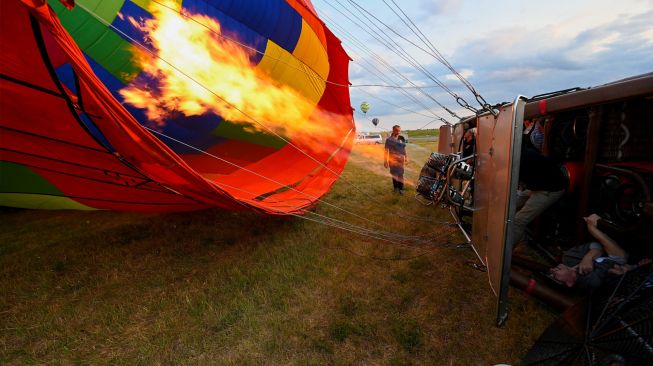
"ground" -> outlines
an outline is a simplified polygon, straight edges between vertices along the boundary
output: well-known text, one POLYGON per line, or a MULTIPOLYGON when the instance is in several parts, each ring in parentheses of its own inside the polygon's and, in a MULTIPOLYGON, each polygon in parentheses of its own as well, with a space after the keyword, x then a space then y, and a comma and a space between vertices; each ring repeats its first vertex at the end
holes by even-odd
MULTIPOLYGON (((0 364, 95 364, 344 365, 491 365, 499 363, 517 363, 556 314, 543 305, 517 291, 510 292, 510 316, 505 327, 495 328, 495 298, 489 287, 486 274, 467 265, 476 258, 470 249, 457 247, 463 237, 445 222, 451 220, 446 210, 418 204, 410 187, 405 197, 392 194, 391 182, 379 159, 381 146, 357 146, 342 178, 324 200, 361 216, 352 216, 323 203, 315 212, 365 227, 409 235, 424 235, 424 241, 410 245, 375 239, 293 217, 270 217, 247 213, 230 213, 217 210, 174 214, 139 214, 108 212, 40 211, 0 208, 0 364)), ((436 142, 409 143, 410 165, 406 176, 413 182, 429 152, 436 148, 436 142)))

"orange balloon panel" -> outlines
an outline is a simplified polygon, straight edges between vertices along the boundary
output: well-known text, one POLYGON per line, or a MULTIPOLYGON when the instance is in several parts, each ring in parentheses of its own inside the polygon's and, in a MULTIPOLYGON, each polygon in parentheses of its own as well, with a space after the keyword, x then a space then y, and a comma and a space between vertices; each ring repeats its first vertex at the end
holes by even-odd
POLYGON ((345 166, 355 134, 348 88, 348 57, 337 38, 323 25, 310 4, 300 0, 180 1, 162 3, 165 7, 152 7, 160 1, 101 1, 79 0, 71 10, 57 2, 2 0, 0 71, 0 205, 31 208, 142 211, 181 211, 218 207, 231 210, 254 210, 274 214, 300 213, 326 194, 345 166), (174 40, 165 30, 174 25, 195 33, 174 40))

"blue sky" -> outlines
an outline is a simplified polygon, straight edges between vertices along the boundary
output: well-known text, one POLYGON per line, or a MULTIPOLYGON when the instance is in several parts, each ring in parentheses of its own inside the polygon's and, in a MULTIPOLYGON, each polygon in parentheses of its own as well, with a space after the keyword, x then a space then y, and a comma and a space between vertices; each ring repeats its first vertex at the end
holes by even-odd
MULTIPOLYGON (((519 94, 529 96, 574 87, 589 87, 640 74, 653 71, 653 0, 593 0, 550 0, 546 2, 501 0, 470 1, 458 0, 394 0, 437 49, 476 89, 491 104, 512 100, 519 94)), ((365 100, 373 106, 366 116, 358 111, 354 113, 359 131, 375 131, 369 119, 379 117, 382 128, 398 123, 405 129, 416 129, 433 120, 435 114, 454 123, 456 119, 432 99, 461 116, 470 115, 451 96, 426 76, 390 50, 387 45, 395 41, 430 73, 471 105, 478 106, 473 97, 451 72, 434 58, 388 30, 383 23, 421 47, 427 48, 389 8, 383 0, 313 0, 313 4, 327 25, 342 41, 345 48, 354 60, 350 65, 351 97, 352 105, 357 108, 365 100), (412 83, 424 87, 424 95, 414 88, 401 89, 382 87, 355 87, 364 84, 378 84, 410 87, 412 83), (382 36, 375 28, 376 37, 392 37, 382 43, 363 30, 374 24, 384 31, 382 36), (367 20, 351 1, 369 12, 367 20), (398 71, 403 78, 384 65, 384 61, 398 71), (383 61, 370 55, 369 51, 375 52, 383 61)), ((439 126, 439 121, 428 126, 439 126)), ((391 5, 393 0, 384 0, 391 5)))

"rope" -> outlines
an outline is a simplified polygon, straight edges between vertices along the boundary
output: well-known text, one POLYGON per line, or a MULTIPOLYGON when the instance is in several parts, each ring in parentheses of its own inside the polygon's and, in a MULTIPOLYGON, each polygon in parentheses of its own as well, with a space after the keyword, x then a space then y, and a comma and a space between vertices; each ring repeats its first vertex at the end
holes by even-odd
MULTIPOLYGON (((461 75, 444 57, 423 34, 412 21, 394 1, 393 2, 396 6, 416 28, 424 38, 419 37, 427 46, 428 50, 418 45, 398 32, 362 7, 353 0, 347 0, 358 9, 359 12, 364 12, 381 24, 397 36, 429 55, 435 58, 451 71, 468 89, 472 93, 483 108, 490 108, 490 111, 494 113, 491 107, 479 93, 475 89, 472 84, 461 75)), ((466 108, 469 106, 462 98, 459 97, 455 99, 462 106, 466 108)), ((413 29, 409 26, 412 32, 413 29)), ((386 3, 388 7, 392 8, 386 3)), ((403 18, 399 17, 405 22, 403 18)))
MULTIPOLYGON (((351 85, 334 82, 323 78, 318 74, 314 74, 308 73, 305 69, 297 67, 294 65, 287 62, 283 59, 268 55, 266 57, 279 62, 289 67, 325 82, 325 83, 339 87, 351 88, 352 87, 379 87, 401 89, 412 89, 417 87, 411 86, 405 86, 381 84, 365 84, 351 85)), ((265 55, 265 53, 255 48, 241 42, 234 38, 228 36, 222 33, 219 33, 210 27, 185 13, 158 1, 159 0, 153 0, 151 1, 182 16, 192 21, 205 28, 215 35, 256 53, 261 55, 265 55)), ((432 88, 441 87, 438 85, 432 85, 428 86, 423 86, 420 88, 432 88)), ((310 67, 304 63, 305 67, 310 67)))
MULTIPOLYGON (((438 60, 444 64, 468 89, 472 93, 483 109, 488 110, 494 115, 494 108, 488 104, 484 98, 478 93, 471 83, 459 73, 437 49, 429 39, 424 34, 420 29, 395 1, 391 0, 393 4, 397 7, 405 17, 413 26, 418 32, 418 37, 425 44, 435 53, 439 56, 438 60)), ((453 95, 459 105, 472 111, 476 110, 468 104, 463 98, 453 95)), ((392 9, 387 2, 383 0, 386 5, 392 9)), ((415 31, 409 26, 409 27, 415 34, 415 31)), ((476 111, 477 115, 481 111, 476 111)), ((395 12, 399 16, 400 20, 402 18, 395 12)))
MULTIPOLYGON (((368 55, 394 74, 410 84, 422 93, 414 83, 398 70, 389 64, 382 58, 369 48, 362 42, 331 19, 328 15, 324 14, 323 17, 331 22, 330 26, 341 31, 343 36, 351 41, 353 45, 360 49, 363 53, 368 55)), ((374 64, 370 62, 365 58, 359 57, 363 62, 369 63, 372 68, 377 71, 371 70, 363 64, 358 64, 369 72, 377 76, 381 80, 394 85, 388 76, 374 64)), ((403 94, 415 103, 423 108, 437 118, 437 114, 411 94, 402 88, 403 89, 399 89, 403 94)), ((339 9, 333 8, 338 12, 342 13, 339 9)), ((329 6, 333 7, 332 5, 328 4, 329 6)), ((342 14, 346 17, 346 14, 342 14)))
POLYGON ((359 257, 380 261, 402 261, 413 260, 430 254, 437 249, 449 247, 452 243, 446 242, 448 243, 442 243, 436 247, 434 247, 428 250, 425 250, 418 254, 413 256, 405 257, 399 257, 395 256, 391 257, 383 257, 372 255, 367 255, 361 254, 342 245, 337 245, 338 249, 340 249, 349 252, 349 253, 359 257))
MULTIPOLYGON (((327 3, 327 4, 342 15, 359 28, 367 33, 380 43, 384 45, 419 71, 424 72, 422 66, 416 64, 417 62, 399 45, 391 38, 387 37, 386 35, 380 35, 375 31, 365 22, 364 23, 367 29, 358 22, 354 20, 349 16, 331 4, 327 3), (385 38, 385 42, 381 39, 381 38, 385 38)), ((387 63, 386 61, 376 55, 375 57, 390 70, 395 70, 399 75, 401 77, 413 86, 423 95, 451 114, 455 118, 459 119, 459 117, 431 95, 425 92, 424 90, 387 63)), ((347 8, 338 0, 335 0, 337 4, 354 17, 357 17, 352 11, 347 8)), ((438 84, 439 80, 433 78, 427 73, 424 74, 438 84)), ((373 24, 374 24, 364 13, 363 15, 373 24)), ((382 34, 382 30, 377 27, 381 33, 382 34)))
MULTIPOLYGON (((339 173, 335 172, 324 163, 318 160, 291 142, 251 116, 217 94, 198 81, 188 75, 182 70, 177 67, 177 66, 162 58, 147 47, 115 27, 81 4, 76 4, 86 11, 91 14, 103 23, 121 34, 133 42, 153 56, 161 60, 199 86, 236 110, 253 122, 261 126, 269 132, 292 147, 336 176, 339 177, 339 173)), ((360 188, 356 187, 359 191, 363 192, 360 188)))
MULTIPOLYGON (((368 28, 372 28, 367 24, 373 24, 377 31, 371 30, 376 35, 372 35, 378 41, 383 44, 392 51, 398 55, 416 69, 434 82, 444 90, 446 91, 456 99, 457 96, 449 88, 430 72, 418 61, 413 57, 400 45, 396 42, 394 38, 390 37, 368 16, 369 12, 362 12, 357 6, 356 10, 368 21, 364 23, 368 28), (378 39, 377 36, 385 39, 385 42, 378 39)), ((443 105, 429 94, 426 94, 427 96, 456 119, 460 119, 460 117, 448 108, 443 105)), ((336 0, 340 5, 344 7, 338 0, 336 0)), ((352 4, 356 5, 358 4, 352 3, 352 4)))
MULTIPOLYGON (((359 187, 338 174, 326 165, 301 149, 260 122, 224 99, 201 83, 189 76, 180 69, 168 61, 160 57, 143 44, 129 36, 106 21, 80 3, 76 4, 101 22, 118 32, 142 48, 147 52, 163 61, 175 70, 185 76, 210 93, 231 106, 252 121, 260 125, 280 139, 288 144, 336 176, 339 177, 348 184, 372 200, 374 198, 359 187)), ((231 165, 277 184, 281 187, 286 187, 287 185, 269 178, 233 163, 181 141, 149 128, 145 126, 142 126, 147 130, 165 137, 171 140, 184 145, 197 151, 215 158, 231 165)), ((384 227, 383 225, 364 217, 320 199, 319 197, 313 196, 298 190, 293 187, 288 188, 292 190, 307 196, 316 201, 321 202, 375 225, 380 227, 384 227)))
MULTIPOLYGON (((204 154, 250 173, 286 188, 287 185, 253 171, 203 150, 148 127, 146 126, 142 126, 146 129, 151 132, 204 154)), ((369 219, 352 212, 319 198, 298 190, 290 186, 290 189, 317 201, 323 203, 336 209, 373 224, 381 227, 381 225, 369 219)), ((384 235, 398 239, 409 240, 420 240, 418 236, 411 236, 392 233, 385 233, 384 235)), ((254 193, 236 187, 230 186, 224 183, 220 183, 212 181, 215 184, 237 189, 243 192, 254 195, 254 193)), ((361 228, 364 230, 375 233, 381 233, 381 231, 375 231, 365 228, 361 228)), ((304 212, 312 212, 304 209, 299 209, 304 212)), ((300 216, 295 214, 289 213, 289 215, 300 216)), ((345 223, 346 224, 358 227, 356 225, 345 223)), ((338 221, 337 219, 329 218, 329 219, 338 221)), ((296 206, 287 206, 291 208, 296 206)))

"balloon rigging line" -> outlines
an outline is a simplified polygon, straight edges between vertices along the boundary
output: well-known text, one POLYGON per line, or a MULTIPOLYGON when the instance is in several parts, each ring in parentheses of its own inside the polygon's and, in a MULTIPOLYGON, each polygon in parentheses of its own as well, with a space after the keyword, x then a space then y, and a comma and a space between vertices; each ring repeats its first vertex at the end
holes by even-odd
MULTIPOLYGON (((420 29, 395 1, 391 0, 393 4, 397 7, 405 17, 414 27, 419 33, 423 37, 418 37, 435 53, 440 56, 440 60, 469 90, 475 97, 480 104, 485 108, 489 106, 485 100, 476 90, 470 82, 453 67, 445 57, 441 54, 430 40, 420 29)), ((385 4, 389 6, 386 2, 386 0, 383 0, 385 4)))
MULTIPOLYGON (((142 126, 147 130, 190 148, 208 156, 212 157, 230 165, 252 174, 258 177, 269 181, 282 187, 289 187, 289 189, 301 194, 305 195, 311 199, 320 201, 320 198, 298 190, 274 179, 265 176, 252 170, 227 160, 209 152, 201 149, 168 135, 145 126, 142 126)), ((375 224, 380 225, 366 218, 322 200, 326 204, 347 213, 375 224)))
POLYGON ((383 25, 389 30, 402 39, 406 41, 422 51, 430 55, 439 61, 453 73, 457 76, 459 80, 463 83, 476 98, 483 109, 489 106, 485 100, 475 89, 472 84, 461 75, 455 69, 429 41, 430 44, 433 50, 426 50, 401 34, 362 7, 353 0, 347 0, 358 9, 361 13, 363 12, 367 14, 383 25))
POLYGON ((323 78, 308 65, 301 60, 297 59, 305 66, 315 73, 310 73, 303 69, 289 63, 283 59, 268 55, 261 51, 249 45, 243 43, 232 37, 227 36, 221 33, 216 31, 212 28, 183 12, 158 1, 159 0, 150 0, 153 2, 192 21, 205 28, 212 33, 217 36, 263 56, 265 56, 271 59, 303 73, 311 77, 319 79, 328 84, 336 86, 349 88, 352 85, 339 83, 327 80, 323 78))
POLYGON ((363 90, 362 91, 371 97, 381 101, 385 103, 412 113, 415 114, 423 116, 429 118, 433 118, 433 116, 430 116, 404 107, 397 104, 395 104, 373 94, 363 90))
POLYGON ((437 121, 438 120, 434 120, 432 121, 431 121, 427 123, 421 127, 416 130, 421 130, 423 129, 432 123, 437 121))
POLYGON ((398 4, 394 0, 390 0, 397 9, 402 13, 403 17, 397 13, 393 7, 389 5, 386 0, 382 0, 386 5, 420 40, 432 51, 437 55, 431 55, 442 63, 453 72, 455 72, 455 69, 437 49, 429 39, 412 20, 398 4), (407 24, 406 19, 408 22, 407 24))
MULTIPOLYGON (((328 3, 327 4, 342 15, 359 28, 367 33, 379 42, 396 54, 405 61, 434 81, 442 88, 448 88, 440 82, 425 70, 424 66, 417 65, 417 61, 401 46, 391 38, 384 34, 381 29, 377 27, 378 31, 373 30, 366 22, 364 27, 358 22, 332 5, 328 3), (385 37, 385 41, 381 39, 385 37)), ((459 117, 437 100, 429 94, 425 92, 418 86, 411 82, 418 90, 422 94, 452 115, 454 117, 458 119, 459 117)), ((358 18, 353 12, 343 5, 340 1, 336 0, 337 4, 350 14, 355 18, 358 18)), ((381 61, 386 64, 386 67, 390 68, 384 60, 381 61)), ((407 80, 401 73, 401 77, 407 80)), ((362 16, 366 16, 363 12, 362 16)))
MULTIPOLYGON (((288 62, 283 59, 268 55, 264 52, 239 41, 235 38, 225 35, 216 31, 210 27, 194 18, 166 4, 162 3, 157 0, 151 0, 151 1, 192 21, 205 28, 217 36, 227 40, 242 47, 281 63, 287 66, 326 83, 334 86, 350 88, 351 87, 379 87, 399 89, 410 89, 419 88, 416 86, 406 86, 382 84, 357 84, 359 85, 337 83, 323 78, 318 74, 311 73, 302 68, 296 66, 288 62)), ((436 85, 430 85, 426 86, 421 86, 421 88, 436 88, 442 86, 436 85)), ((310 68, 311 67, 300 60, 306 67, 310 68)))
MULTIPOLYGON (((405 81, 411 83, 410 79, 398 70, 390 65, 381 57, 368 47, 361 41, 331 18, 326 13, 323 14, 323 18, 327 19, 335 29, 339 29, 342 34, 342 36, 347 38, 352 42, 352 46, 355 46, 360 49, 363 53, 368 55, 378 63, 405 81)), ((379 69, 376 65, 365 58, 359 56, 360 60, 370 65, 375 70, 371 70, 362 63, 358 64, 372 74, 376 75, 381 80, 389 84, 396 85, 386 73, 379 69)), ((423 108, 435 116, 436 114, 414 96, 401 88, 401 92, 423 108)), ((327 3, 327 4, 342 14, 340 10, 336 8, 332 5, 327 3)), ((346 17, 346 13, 342 15, 346 17)))
MULTIPOLYGON (((375 53, 345 29, 338 24, 326 14, 323 14, 323 18, 329 20, 331 26, 337 29, 339 29, 342 34, 341 36, 348 38, 352 42, 352 46, 356 46, 364 53, 368 54, 373 59, 383 66, 403 79, 408 80, 400 71, 393 68, 384 61, 380 56, 375 53)), ((367 58, 356 55, 363 62, 358 64, 358 65, 377 77, 382 81, 393 86, 400 86, 399 84, 393 83, 392 79, 384 72, 377 67, 374 63, 370 62, 367 58), (372 69, 366 66, 365 63, 369 64, 372 69)), ((399 88, 398 90, 418 105, 426 110, 436 117, 436 113, 428 107, 413 95, 409 93, 403 88, 399 88)))
MULTIPOLYGON (((331 24, 337 28, 352 41, 352 43, 383 65, 389 70, 393 72, 406 81, 411 82, 405 75, 390 65, 380 56, 365 45, 365 43, 349 32, 342 26, 341 26, 332 18, 325 14, 322 17, 329 20, 331 24)), ((327 2, 326 4, 339 13, 353 24, 373 37, 378 41, 381 42, 370 30, 366 29, 355 20, 333 5, 327 2)), ((338 4, 345 10, 354 16, 355 16, 351 11, 338 2, 338 4)))
MULTIPOLYGON (((325 3, 338 12, 359 28, 366 32, 380 43, 384 45, 400 57, 410 64, 414 64, 404 55, 408 54, 402 47, 397 44, 397 47, 393 48, 395 46, 389 46, 388 43, 383 41, 381 36, 368 25, 366 25, 367 29, 358 22, 331 4, 327 2, 325 3), (403 54, 397 49, 399 48, 403 50, 403 54)), ((382 58, 374 53, 373 57, 387 68, 396 73, 400 77, 405 80, 413 86, 424 96, 434 102, 439 106, 444 109, 455 117, 459 119, 459 117, 453 113, 446 107, 436 99, 421 88, 400 72, 390 65, 382 58)), ((337 4, 356 18, 356 15, 342 4, 339 0, 336 0, 337 4)), ((389 43, 396 43, 393 39, 389 39, 389 43)), ((413 65, 418 71, 422 71, 417 66, 413 65)), ((355 38, 357 37, 350 34, 350 37, 355 38)))
MULTIPOLYGON (((412 82, 398 70, 390 65, 378 55, 345 29, 339 25, 326 14, 322 16, 329 20, 332 26, 340 30, 343 36, 351 40, 353 46, 355 46, 360 49, 364 53, 369 55, 373 59, 390 71, 409 83, 412 82)), ((363 57, 358 56, 365 63, 360 63, 358 65, 388 84, 396 85, 388 76, 373 63, 363 57), (363 64, 367 63, 375 70, 372 70, 363 64)), ((439 118, 437 114, 413 95, 407 92, 403 87, 398 90, 416 104, 423 108, 434 116, 439 118)), ((422 114, 402 107, 399 107, 413 113, 422 114)), ((366 94, 372 94, 363 90, 366 94)), ((333 7, 330 3, 328 5, 333 7)))
MULTIPOLYGON (((363 28, 360 24, 350 18, 341 12, 344 15, 353 23, 370 35, 380 43, 400 57, 410 65, 430 79, 451 95, 454 96, 450 89, 432 74, 407 51, 391 37, 390 37, 371 19, 364 13, 357 9, 356 9, 362 16, 366 18, 368 22, 363 22, 363 23, 367 29, 363 28), (370 25, 371 23, 376 29, 375 31, 370 25)), ((450 114, 453 118, 460 119, 460 117, 432 96, 420 89, 417 89, 421 92, 428 98, 450 114)), ((350 10, 343 5, 339 0, 335 0, 338 4, 355 18, 359 18, 350 10)), ((457 101, 457 96, 453 99, 457 101)))
MULTIPOLYGON (((264 179, 283 187, 288 187, 287 185, 270 178, 222 158, 218 156, 196 147, 190 144, 186 143, 168 135, 145 126, 142 126, 147 130, 190 148, 211 157, 264 179)), ((383 226, 367 218, 340 207, 327 201, 298 190, 293 187, 288 188, 298 193, 306 196, 319 202, 322 202, 327 205, 358 218, 362 219, 378 226, 384 227, 383 226)), ((417 236, 412 236, 393 233, 388 233, 388 235, 393 235, 398 238, 411 239, 417 236)), ((225 185, 227 184, 211 181, 218 185, 222 184, 225 185)), ((362 229, 372 231, 372 230, 364 228, 362 229)), ((303 211, 308 211, 304 209, 300 209, 303 211)), ((337 220, 332 218, 328 218, 332 220, 337 220)), ((245 191, 239 188, 238 188, 238 190, 245 191)), ((348 225, 357 226, 352 224, 348 225)))
MULTIPOLYGON (((292 216, 327 226, 351 232, 355 234, 404 246, 415 249, 415 245, 412 245, 401 242, 408 240, 395 238, 380 231, 376 231, 365 228, 310 211, 304 209, 300 209, 305 213, 319 216, 325 218, 325 220, 313 219, 297 214, 289 214, 292 216), (344 225, 334 224, 333 221, 343 224, 344 225)), ((430 250, 426 250, 418 255, 410 257, 393 257, 385 258, 374 256, 362 255, 352 251, 342 246, 339 246, 340 249, 347 251, 358 256, 379 260, 408 260, 423 256, 429 253, 434 249, 438 247, 444 247, 449 243, 433 243, 434 240, 438 240, 446 234, 451 234, 451 232, 441 232, 437 236, 428 240, 419 240, 417 244, 429 244, 432 246, 439 244, 430 250)), ((229 187, 253 195, 254 193, 224 183, 212 182, 214 184, 220 186, 229 187)), ((426 234, 422 236, 429 236, 433 234, 426 234)), ((281 202, 276 200, 274 202, 281 202)))
MULTIPOLYGON (((412 248, 416 245, 406 244, 405 241, 414 241, 418 243, 433 244, 432 241, 438 237, 427 240, 419 239, 421 237, 430 236, 437 233, 418 235, 408 237, 404 235, 382 231, 368 229, 358 225, 353 224, 311 211, 295 207, 307 214, 312 214, 325 219, 321 221, 318 219, 308 220, 324 225, 334 227, 372 238, 389 242, 412 248), (337 224, 332 223, 337 221, 337 224)), ((212 183, 220 186, 232 188, 254 196, 255 193, 224 183, 220 183, 212 181, 212 183)), ((294 214, 290 215, 303 219, 307 219, 305 216, 294 214)), ((283 202, 276 200, 272 200, 275 202, 284 203, 283 202)), ((442 235, 443 231, 436 234, 442 235)), ((450 234, 450 232, 444 232, 444 234, 450 234)))
POLYGON ((414 86, 402 86, 398 85, 378 84, 353 84, 349 86, 350 88, 367 87, 378 87, 396 89, 418 89, 423 88, 421 89, 434 88, 441 88, 441 86, 440 85, 436 85, 414 86))
MULTIPOLYGON (((112 28, 138 45, 149 53, 158 58, 169 65, 178 72, 182 74, 218 98, 231 106, 252 121, 262 126, 267 130, 309 158, 317 163, 328 171, 332 173, 335 177, 339 177, 348 184, 369 198, 373 199, 373 197, 356 185, 338 174, 326 165, 295 145, 240 109, 235 106, 201 83, 191 77, 174 65, 161 57, 139 42, 107 22, 95 13, 79 3, 76 4, 105 24, 112 28)), ((354 216, 358 217, 378 226, 383 227, 383 225, 369 219, 348 211, 337 206, 333 205, 335 207, 354 216)), ((288 187, 292 190, 308 196, 320 202, 320 198, 312 196, 298 190, 293 187, 288 187)), ((236 166, 237 165, 216 156, 200 149, 197 150, 215 157, 229 164, 236 166)), ((264 179, 270 179, 253 171, 243 168, 243 169, 264 179)), ((275 183, 283 187, 288 185, 271 180, 275 183)), ((169 138, 175 140, 180 143, 187 144, 169 136, 163 135, 169 138)), ((198 148, 188 145, 186 146, 196 149, 198 148)))
MULTIPOLYGON (((365 90, 360 90, 364 93, 368 95, 373 98, 377 99, 385 103, 404 110, 408 112, 430 118, 432 117, 417 111, 409 109, 384 99, 373 94, 365 90)), ((433 112, 429 110, 437 118, 430 121, 425 125, 417 129, 420 130, 434 122, 439 121, 447 123, 447 121, 433 112)), ((361 64, 359 65, 364 68, 370 72, 377 75, 382 81, 384 78, 378 75, 382 72, 377 69, 379 71, 378 73, 372 70, 369 70, 365 65, 361 64)), ((352 37, 349 33, 337 24, 333 23, 333 25, 340 29, 344 34, 351 39, 352 37)), ((379 56, 374 54, 374 52, 368 49, 367 52, 373 56, 371 57, 381 58, 379 56)), ((420 104, 415 98, 415 97, 410 94, 404 92, 407 96, 411 98, 415 101, 420 104)), ((357 39, 352 39, 352 42, 357 43, 355 42, 361 43, 357 39)), ((418 88, 410 86, 411 87, 399 87, 402 88, 418 88)), ((428 108, 422 104, 422 107, 428 110, 428 108)), ((325 15, 326 19, 330 19, 326 14, 325 15)), ((362 58, 365 62, 370 62, 366 60, 362 58)), ((430 87, 438 87, 436 86, 427 86, 430 87)), ((371 86, 378 86, 376 85, 368 85, 371 86)), ((365 85, 358 85, 361 86, 367 86, 365 85)), ((366 113, 365 115, 366 119, 367 117, 366 113)), ((372 66, 376 68, 373 64, 372 66)), ((357 45, 355 46, 362 47, 357 45)))
MULTIPOLYGON (((434 82, 444 90, 454 97, 455 101, 457 96, 451 92, 451 90, 432 74, 407 51, 398 43, 394 39, 390 37, 364 13, 357 9, 356 10, 369 21, 363 23, 371 32, 366 32, 369 34, 382 44, 392 51, 405 61, 434 82), (372 24, 377 30, 372 29, 369 24, 372 24), (386 39, 384 41, 378 38, 386 39)), ((460 117, 429 94, 425 93, 429 99, 430 99, 456 119, 460 119, 460 117)), ((336 0, 337 3, 355 17, 356 17, 350 10, 346 9, 342 3, 338 0, 336 0)))
MULTIPOLYGON (((161 57, 140 42, 134 39, 100 17, 94 12, 81 4, 76 4, 105 24, 121 34, 142 48, 151 55, 161 60, 199 86, 236 110, 253 122, 260 125, 269 132, 295 149, 331 173, 336 177, 340 177, 340 174, 334 171, 324 163, 318 160, 282 136, 241 109, 231 103, 210 89, 205 85, 201 83, 187 74, 175 65, 161 57)), ((362 193, 367 194, 362 189, 342 178, 352 186, 362 193)))
MULTIPOLYGON (((407 244, 403 241, 414 241, 419 244, 433 244, 433 241, 440 238, 437 236, 426 240, 418 238, 436 235, 452 234, 446 231, 442 232, 408 236, 395 233, 390 233, 383 231, 373 230, 356 225, 308 210, 297 207, 295 207, 307 214, 312 214, 325 219, 321 221, 318 219, 309 220, 324 225, 334 227, 349 231, 354 233, 397 244, 412 248, 416 245, 407 244), (333 224, 328 222, 336 222, 339 224, 333 224)), ((251 195, 255 195, 255 193, 245 190, 239 187, 232 186, 225 183, 211 182, 216 185, 231 188, 238 190, 251 195)), ((451 222, 435 222, 436 224, 451 225, 451 222)), ((304 215, 290 214, 293 216, 306 219, 304 215)), ((273 200, 273 202, 284 203, 281 201, 273 200)), ((278 213, 284 213, 280 211, 278 213)))
MULTIPOLYGON (((314 74, 310 73, 303 69, 293 65, 280 58, 276 58, 271 56, 267 56, 274 60, 282 63, 311 77, 320 79, 322 81, 329 84, 341 87, 380 87, 398 89, 416 89, 440 87, 444 89, 454 96, 454 98, 458 98, 458 96, 451 92, 449 88, 434 77, 433 78, 437 85, 425 86, 418 86, 413 84, 413 86, 388 85, 380 84, 372 84, 350 85, 332 82, 323 78, 316 73, 314 74)), ((236 39, 217 32, 210 27, 180 11, 156 0, 152 0, 153 2, 182 16, 200 25, 216 35, 240 46, 262 55, 265 55, 265 53, 255 48, 238 41, 236 39)), ((460 118, 431 96, 427 94, 427 98, 431 99, 455 117, 460 118)), ((310 66, 303 64, 314 72, 310 66)), ((420 65, 424 72, 428 72, 424 68, 420 65)), ((415 67, 419 69, 417 66, 413 65, 415 67)))
MULTIPOLYGON (((396 10, 388 4, 386 0, 382 0, 390 9, 418 38, 428 46, 430 44, 437 54, 441 56, 441 55, 428 39, 424 35, 421 31, 402 9, 396 4, 394 0, 391 1, 410 23, 406 22, 402 16, 398 14, 396 10), (416 32, 413 27, 418 30, 416 32)), ((440 85, 455 99, 460 97, 456 94, 444 84, 438 81, 438 85, 440 85)), ((442 56, 441 62, 446 62, 448 66, 452 66, 442 56)), ((455 73, 455 70, 451 71, 455 73)))
POLYGON ((610 315, 606 317, 605 321, 601 324, 598 323, 604 317, 606 311, 612 302, 617 291, 622 284, 623 280, 628 274, 628 272, 622 274, 618 284, 614 291, 606 303, 604 308, 601 313, 594 327, 591 332, 591 336, 594 336, 604 329, 606 325, 610 323, 617 315, 620 311, 626 304, 630 303, 635 296, 641 289, 647 287, 653 279, 653 272, 649 273, 642 281, 637 287, 634 291, 630 292, 628 296, 622 301, 617 303, 616 308, 610 315))
MULTIPOLYGON (((289 67, 299 71, 313 78, 316 78, 331 85, 342 87, 379 87, 399 89, 413 89, 432 88, 439 87, 444 89, 450 93, 455 98, 459 98, 454 92, 453 94, 449 88, 434 77, 433 78, 437 85, 425 86, 419 86, 415 85, 411 86, 389 85, 379 84, 372 84, 350 85, 333 82, 325 79, 315 72, 311 67, 300 60, 303 64, 315 73, 308 73, 305 69, 297 67, 280 58, 273 57, 268 55, 268 57, 289 67)), ((240 46, 262 55, 265 55, 265 53, 255 48, 241 42, 236 39, 215 31, 210 27, 194 18, 166 4, 160 2, 156 0, 151 1, 182 16, 200 25, 216 35, 240 46)), ((431 99, 454 116, 454 117, 458 118, 458 117, 432 97, 427 95, 431 99)), ((424 72, 428 72, 424 68, 420 65, 424 72)), ((417 66, 413 65, 415 67, 419 69, 417 66)))
MULTIPOLYGON (((384 231, 374 230, 323 215, 295 206, 285 206, 296 208, 305 213, 315 215, 326 219, 322 221, 318 219, 309 219, 303 216, 293 213, 287 213, 289 215, 316 222, 325 225, 338 228, 372 238, 406 246, 413 247, 415 246, 405 242, 413 242, 419 244, 432 244, 433 238, 426 240, 421 238, 435 234, 435 233, 420 235, 405 235, 384 231)), ((207 154, 212 157, 228 163, 230 162, 209 153, 166 135, 145 127, 152 132, 157 133, 174 141, 207 154)), ((229 187, 252 195, 256 194, 241 188, 218 182, 209 181, 218 186, 229 187)), ((336 208, 340 208, 323 200, 318 200, 336 208)), ((242 169, 248 170, 232 162, 231 164, 242 169)), ((274 202, 282 202, 275 199, 274 202)), ((281 211, 276 211, 279 213, 285 213, 281 211)), ((272 181, 271 178, 265 178, 272 181)), ((304 194, 304 192, 298 192, 304 194)))

